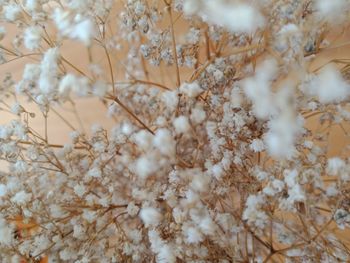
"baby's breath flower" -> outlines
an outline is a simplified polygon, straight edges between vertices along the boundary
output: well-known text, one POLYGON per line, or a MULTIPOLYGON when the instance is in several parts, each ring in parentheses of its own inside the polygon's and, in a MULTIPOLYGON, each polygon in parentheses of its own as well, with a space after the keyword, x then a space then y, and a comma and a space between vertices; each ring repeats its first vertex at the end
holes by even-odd
POLYGON ((42 30, 39 26, 33 26, 26 28, 26 29, 24 33, 24 44, 27 49, 32 50, 38 49, 40 45, 41 40, 41 36, 42 30))
POLYGON ((158 210, 152 207, 145 207, 140 210, 140 217, 145 225, 146 227, 155 226, 160 222, 162 216, 158 210))
POLYGON ((0 262, 17 262, 43 259, 52 262, 226 262, 255 261, 260 262, 316 259, 323 262, 350 262, 345 229, 349 227, 349 197, 350 167, 348 138, 350 62, 343 55, 347 42, 350 8, 346 0, 284 1, 270 0, 167 0, 163 1, 143 0, 68 0, 64 1, 30 0, 22 1, 0 0, 0 60, 5 70, 18 69, 22 75, 17 72, 5 74, 0 84, 0 112, 3 116, 0 131, 0 262))

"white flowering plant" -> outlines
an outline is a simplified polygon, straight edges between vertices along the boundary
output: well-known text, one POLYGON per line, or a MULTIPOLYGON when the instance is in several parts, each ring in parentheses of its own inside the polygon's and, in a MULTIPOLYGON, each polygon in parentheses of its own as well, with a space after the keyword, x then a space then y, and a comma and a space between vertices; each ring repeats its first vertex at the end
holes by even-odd
POLYGON ((334 58, 326 52, 348 46, 346 39, 350 18, 350 2, 346 0, 121 0, 0 0, 0 68, 27 58, 30 62, 21 64, 21 77, 1 71, 3 79, 0 89, 0 112, 13 114, 13 120, 0 126, 0 158, 3 164, 0 176, 0 261, 6 263, 49 261, 84 263, 99 262, 350 262, 350 193, 349 130, 350 60, 345 56, 334 58), (110 131, 102 125, 94 125, 89 132, 79 127, 82 120, 72 123, 54 109, 72 104, 80 97, 93 98, 102 102, 114 126, 110 131), (70 139, 61 144, 54 144, 48 133, 48 118, 57 114, 71 130, 70 139), (339 130, 343 140, 341 150, 329 152, 334 140, 330 135, 335 129, 339 130), (74 62, 62 50, 78 47, 83 65, 74 62), (30 123, 39 115, 43 116, 44 132, 39 132, 30 123), (29 110, 34 104, 37 114, 29 110), (24 234, 23 223, 28 231, 24 234))

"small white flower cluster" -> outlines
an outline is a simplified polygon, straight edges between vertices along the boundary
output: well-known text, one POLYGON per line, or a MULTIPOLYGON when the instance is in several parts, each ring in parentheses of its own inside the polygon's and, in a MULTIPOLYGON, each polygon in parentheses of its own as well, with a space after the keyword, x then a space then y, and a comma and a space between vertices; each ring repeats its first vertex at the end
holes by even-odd
POLYGON ((68 37, 72 39, 76 39, 80 41, 87 46, 90 46, 92 40, 95 34, 95 25, 90 17, 85 17, 80 14, 76 14, 73 19, 72 17, 71 19, 69 11, 65 11, 58 8, 54 10, 52 15, 56 26, 63 38, 64 37, 68 37))
POLYGON ((252 5, 243 3, 244 2, 233 4, 220 0, 214 2, 205 0, 186 0, 184 4, 184 10, 185 14, 190 15, 199 14, 202 18, 206 22, 215 24, 226 28, 233 32, 238 33, 251 33, 260 27, 260 28, 264 26, 264 19, 262 15, 252 5))
POLYGON ((8 166, 0 174, 0 262, 31 262, 48 256, 49 262, 170 262, 267 262, 280 260, 288 262, 348 262, 350 258, 346 237, 350 222, 350 164, 348 143, 350 78, 349 61, 338 58, 315 70, 313 65, 338 31, 334 29, 343 23, 344 33, 349 27, 349 6, 346 0, 282 0, 178 0, 174 1, 132 0, 70 0, 62 1, 40 0, 0 0, 0 20, 5 23, 0 28, 0 63, 5 64, 28 57, 31 62, 23 65, 23 73, 20 79, 6 75, 0 85, 0 113, 13 114, 14 120, 0 126, 0 161, 8 166), (112 127, 94 124, 89 132, 84 129, 85 124, 75 108, 75 99, 82 96, 102 102, 112 127), (49 133, 51 114, 55 114, 72 130, 67 141, 55 144, 49 133), (336 152, 333 148, 333 131, 339 128, 344 134, 343 150, 336 152), (72 124, 56 108, 72 106, 77 122, 72 124), (74 45, 79 47, 78 62, 65 53, 74 45), (44 129, 38 130, 33 127, 32 120, 41 117, 44 129), (6 33, 16 25, 16 36, 6 33), (31 231, 22 231, 23 226, 31 231))

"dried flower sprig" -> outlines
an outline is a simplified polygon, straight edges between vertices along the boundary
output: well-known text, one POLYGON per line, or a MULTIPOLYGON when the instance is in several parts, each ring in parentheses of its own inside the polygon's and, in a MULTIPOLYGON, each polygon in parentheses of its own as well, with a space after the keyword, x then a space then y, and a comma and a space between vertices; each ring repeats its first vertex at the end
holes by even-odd
POLYGON ((32 261, 47 257, 50 262, 344 262, 350 261, 350 246, 346 237, 350 224, 348 140, 337 154, 328 154, 332 143, 331 132, 338 127, 348 139, 350 82, 348 77, 349 59, 337 58, 317 67, 313 66, 330 50, 350 43, 333 44, 334 39, 346 32, 349 22, 350 6, 347 0, 258 0, 247 1, 231 0, 126 0, 122 1, 102 0, 0 0, 0 61, 4 66, 23 60, 32 62, 24 64, 21 79, 6 74, 0 87, 0 110, 15 116, 10 123, 0 126, 0 157, 8 166, 0 175, 0 248, 1 262, 32 261), (88 133, 75 108, 76 97, 96 98, 102 102, 115 125, 111 131, 100 125, 94 125, 88 133), (55 114, 71 129, 70 140, 62 144, 52 143, 48 130, 48 119, 55 114), (78 64, 62 51, 78 43, 86 56, 78 64), (78 122, 72 124, 57 108, 72 105, 78 122), (39 133, 30 123, 42 114, 45 130, 39 133), (28 224, 29 233, 20 235, 16 228, 16 222, 21 221, 28 224), (36 105, 37 114, 28 109, 28 105, 36 105), (14 25, 16 36, 7 33, 14 25), (310 121, 318 122, 311 128, 310 121))

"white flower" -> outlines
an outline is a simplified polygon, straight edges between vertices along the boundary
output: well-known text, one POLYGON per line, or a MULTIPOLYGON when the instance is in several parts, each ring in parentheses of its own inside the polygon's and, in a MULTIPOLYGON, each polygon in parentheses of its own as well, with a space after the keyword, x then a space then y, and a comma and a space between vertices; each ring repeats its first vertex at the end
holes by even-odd
POLYGON ((345 13, 345 11, 349 9, 349 3, 345 0, 331 0, 333 1, 325 0, 316 0, 315 2, 317 11, 319 12, 320 16, 320 17, 325 18, 330 21, 332 22, 332 20, 339 18, 339 15, 341 15, 345 13))
POLYGON ((162 128, 163 129, 158 129, 155 134, 153 141, 154 146, 163 154, 167 156, 171 157, 175 155, 175 146, 176 144, 174 139, 170 131, 166 129, 162 128))
POLYGON ((191 184, 190 184, 193 190, 200 192, 204 192, 208 190, 210 182, 210 177, 207 175, 203 173, 196 171, 194 171, 193 178, 191 184))
POLYGON ((0 184, 0 197, 2 197, 6 196, 7 192, 7 186, 3 184, 0 184))
POLYGON ((350 86, 342 77, 339 71, 335 67, 331 65, 327 65, 318 73, 317 77, 313 79, 309 85, 305 89, 304 87, 305 92, 312 96, 317 96, 321 103, 331 103, 343 101, 347 99, 350 93, 350 86))
MULTIPOLYGON (((124 135, 130 136, 134 131, 135 127, 131 124, 129 122, 125 122, 122 124, 121 131, 124 135)), ((151 145, 151 141, 152 141, 150 138, 149 142, 151 145)))
POLYGON ((138 158, 135 163, 135 172, 141 179, 145 179, 157 170, 158 167, 154 160, 149 157, 145 156, 142 156, 138 158))
POLYGON ((269 128, 268 132, 264 136, 264 141, 267 147, 268 153, 275 158, 281 159, 285 158, 289 159, 292 158, 295 153, 295 141, 298 134, 302 133, 303 127, 303 118, 296 118, 293 116, 293 112, 288 110, 288 106, 286 105, 281 113, 277 117, 273 118, 269 121, 269 128))
POLYGON ((246 4, 237 4, 233 5, 221 4, 217 4, 211 1, 209 1, 207 12, 209 21, 212 21, 217 24, 225 27, 233 32, 243 32, 252 33, 258 29, 264 26, 265 22, 263 17, 259 11, 255 9, 252 5, 246 4))
POLYGON ((40 66, 41 70, 39 80, 39 87, 43 94, 48 95, 50 94, 56 89, 57 81, 58 64, 59 52, 58 48, 49 48, 45 53, 40 66))
POLYGON ((153 135, 149 132, 145 130, 140 130, 140 131, 134 134, 133 136, 133 140, 137 145, 139 147, 144 150, 145 150, 149 149, 152 145, 153 141, 153 135))
POLYGON ((65 216, 65 212, 64 211, 60 206, 53 204, 51 205, 50 205, 49 209, 52 217, 56 218, 60 218, 64 216, 65 216))
POLYGON ((162 93, 162 100, 164 104, 169 110, 174 111, 176 108, 177 107, 179 98, 178 95, 177 91, 176 90, 174 91, 167 91, 162 93))
POLYGON ((217 222, 224 231, 231 231, 234 224, 235 224, 233 216, 229 213, 222 213, 218 212, 216 215, 215 221, 217 222))
POLYGON ((252 5, 240 3, 231 4, 226 2, 222 0, 211 1, 197 0, 187 0, 184 5, 184 12, 190 15, 197 14, 201 16, 203 20, 217 25, 222 26, 229 30, 233 32, 240 33, 244 32, 247 33, 252 33, 258 29, 264 26, 265 22, 264 18, 259 11, 255 9, 252 5))
MULTIPOLYGON (((85 12, 90 8, 93 6, 93 2, 95 2, 95 1, 89 0, 73 0, 75 1, 71 1, 67 2, 69 9, 73 9, 81 12, 85 12)), ((101 3, 99 2, 101 1, 96 1, 98 3, 101 3)), ((102 4, 98 4, 100 5, 102 4)))
POLYGON ((27 133, 28 128, 23 124, 16 120, 11 121, 11 122, 13 129, 13 135, 14 135, 19 138, 23 140, 25 140, 27 137, 28 136, 27 133))
POLYGON ((9 127, 2 125, 0 127, 0 137, 1 139, 5 139, 5 140, 10 138, 13 133, 13 129, 12 129, 9 127))
POLYGON ((275 188, 277 192, 281 192, 283 190, 284 186, 284 182, 280 180, 276 179, 275 178, 272 182, 272 186, 275 188))
POLYGON ((93 167, 89 170, 87 175, 94 178, 100 178, 102 176, 102 172, 100 168, 98 167, 93 167))
POLYGON ((70 132, 69 136, 73 143, 76 143, 78 141, 80 134, 78 131, 74 131, 70 132))
POLYGON ((61 80, 58 88, 60 96, 64 99, 66 99, 69 95, 71 91, 75 92, 78 95, 84 96, 87 94, 89 86, 89 80, 85 77, 77 77, 74 75, 69 73, 64 76, 61 80))
MULTIPOLYGON (((70 248, 68 247, 64 249, 59 252, 60 259, 64 260, 65 261, 72 261, 72 259, 76 258, 76 253, 70 248)), ((73 261, 74 263, 74 260, 73 261)))
POLYGON ((297 202, 304 201, 306 198, 305 194, 303 190, 299 184, 297 184, 295 185, 289 189, 288 190, 288 196, 289 194, 288 201, 290 201, 292 203, 297 202))
POLYGON ((26 193, 25 191, 21 191, 17 193, 11 198, 11 201, 19 205, 24 205, 30 201, 32 197, 32 194, 30 193, 26 193))
POLYGON ((130 231, 129 231, 126 233, 128 236, 133 242, 133 243, 137 244, 141 242, 142 240, 142 231, 140 230, 134 229, 130 231))
POLYGON ((75 224, 73 227, 73 236, 78 239, 83 239, 85 235, 85 228, 79 224, 75 224))
POLYGON ((242 216, 243 220, 245 220, 250 224, 254 225, 258 228, 262 229, 267 225, 269 218, 265 211, 261 209, 261 207, 265 201, 263 197, 263 196, 250 195, 247 200, 246 203, 246 207, 244 211, 242 216))
POLYGON ((68 97, 72 89, 76 83, 76 77, 72 74, 66 74, 61 80, 59 86, 58 91, 59 89, 59 94, 63 97, 68 97))
POLYGON ((148 233, 149 240, 151 244, 151 248, 153 252, 157 255, 156 260, 156 262, 163 263, 174 263, 176 262, 176 258, 174 254, 174 250, 171 245, 170 245, 160 237, 159 233, 155 230, 150 230, 148 233))
POLYGON ((14 239, 14 230, 4 218, 0 214, 0 244, 3 245, 10 245, 13 243, 14 239))
POLYGON ((334 217, 334 219, 340 229, 344 229, 347 225, 347 228, 350 224, 350 214, 349 212, 344 210, 345 209, 339 209, 335 212, 334 217))
POLYGON ((157 255, 157 262, 160 263, 173 263, 177 262, 176 257, 174 254, 174 248, 168 244, 165 243, 160 247, 158 252, 157 255))
POLYGON ((24 32, 24 44, 27 49, 32 50, 38 49, 40 46, 42 29, 38 26, 33 26, 26 28, 24 32))
POLYGON ((263 181, 267 179, 269 175, 268 173, 262 170, 258 167, 255 167, 254 172, 253 170, 254 175, 259 181, 263 181))
POLYGON ((298 25, 292 23, 288 23, 281 28, 277 34, 277 37, 274 43, 274 44, 279 52, 285 52, 289 49, 293 50, 294 51, 301 51, 302 49, 301 40, 302 42, 303 35, 298 25))
POLYGON ((335 157, 328 159, 327 166, 327 170, 328 174, 334 176, 336 175, 345 168, 345 164, 344 160, 343 160, 338 157, 335 157))
POLYGON ((183 231, 185 238, 185 242, 189 244, 197 244, 201 242, 204 238, 202 233, 195 227, 186 227, 183 231))
POLYGON ((193 120, 193 123, 198 124, 202 123, 205 119, 206 118, 206 114, 204 110, 202 108, 198 107, 197 107, 193 109, 192 110, 191 115, 190 117, 192 122, 193 120))
POLYGON ((19 115, 25 111, 23 107, 17 102, 15 103, 11 106, 11 112, 14 114, 19 115))
POLYGON ((175 129, 176 133, 180 134, 183 133, 187 133, 190 129, 191 128, 189 122, 188 118, 185 116, 179 116, 173 120, 173 125, 175 129))
POLYGON ((187 96, 191 98, 194 98, 198 96, 204 91, 199 85, 197 82, 194 82, 190 83, 183 83, 180 87, 180 92, 184 93, 187 96))
POLYGON ((14 22, 17 18, 18 19, 21 14, 21 9, 19 5, 15 4, 8 4, 10 5, 6 5, 3 7, 3 11, 4 17, 5 19, 10 22, 14 22))
POLYGON ((215 81, 218 82, 222 81, 224 78, 224 74, 223 72, 219 70, 215 70, 213 74, 215 81))
POLYGON ((137 1, 134 7, 134 10, 137 15, 139 15, 143 14, 146 9, 145 5, 140 1, 137 1))
POLYGON ((264 187, 263 192, 265 194, 269 196, 273 196, 277 193, 281 192, 283 190, 284 186, 284 182, 280 180, 276 179, 274 179, 271 184, 268 185, 264 187))
POLYGON ((251 142, 250 147, 254 152, 260 152, 264 150, 265 148, 264 142, 260 139, 255 139, 251 142))
POLYGON ((277 64, 275 60, 266 60, 256 69, 256 73, 254 77, 249 78, 245 79, 242 83, 244 91, 248 98, 252 100, 253 104, 253 109, 254 113, 258 118, 265 119, 269 118, 270 116, 274 114, 276 110, 273 101, 273 95, 270 89, 271 85, 270 84, 274 77, 277 71, 277 64))
MULTIPOLYGON (((104 81, 100 80, 99 80, 95 82, 92 87, 93 89, 93 94, 97 96, 102 98, 103 97, 104 97, 109 88, 109 87, 104 81)), ((112 105, 114 105, 113 103, 112 105)))
POLYGON ((159 211, 156 209, 152 207, 146 207, 142 208, 139 214, 141 219, 145 225, 147 227, 154 226, 158 225, 162 217, 159 211))
POLYGON ((64 35, 68 34, 70 29, 69 12, 67 11, 63 11, 62 9, 56 8, 53 13, 52 16, 54 22, 59 31, 64 35))
POLYGON ((230 103, 232 107, 241 107, 242 101, 243 103, 242 91, 240 87, 235 85, 234 85, 231 90, 230 99, 230 103))
POLYGON ((211 169, 212 172, 214 176, 217 180, 221 179, 224 174, 224 171, 221 163, 220 163, 213 165, 211 169))
POLYGON ((26 64, 24 68, 24 72, 22 78, 27 81, 35 81, 39 78, 41 70, 40 67, 40 65, 34 64, 26 64))
POLYGON ((186 212, 182 211, 179 207, 175 207, 172 211, 172 213, 174 220, 177 224, 183 223, 186 217, 186 212))
POLYGON ((287 200, 290 204, 292 204, 297 201, 304 201, 306 197, 304 192, 298 181, 298 171, 294 169, 295 170, 285 170, 284 173, 284 181, 288 187, 288 194, 289 196, 287 200))
POLYGON ((81 197, 86 193, 86 189, 85 186, 81 184, 78 184, 74 186, 74 192, 77 196, 81 197))
POLYGON ((133 217, 137 215, 139 211, 140 210, 138 206, 136 206, 134 202, 130 202, 127 207, 127 211, 130 216, 133 217))
POLYGON ((76 23, 72 28, 71 33, 70 31, 69 36, 73 39, 77 39, 84 43, 86 46, 90 46, 92 40, 95 34, 95 28, 93 22, 88 18, 76 17, 76 23))
POLYGON ((314 143, 313 142, 308 140, 309 141, 305 141, 304 143, 304 147, 308 149, 312 149, 314 143))
POLYGON ((25 8, 30 11, 32 12, 35 11, 39 10, 41 7, 41 5, 40 0, 26 0, 25 3, 25 8))
POLYGON ((186 190, 186 200, 185 198, 182 202, 187 205, 190 205, 195 203, 198 202, 199 198, 199 197, 198 193, 191 189, 190 188, 187 192, 186 190))
POLYGON ((185 14, 189 15, 193 15, 199 12, 201 8, 202 5, 201 0, 185 0, 184 3, 183 9, 185 14))
POLYGON ((199 29, 191 27, 189 31, 186 36, 186 40, 191 44, 197 44, 200 39, 200 35, 201 33, 199 29))
POLYGON ((28 172, 29 167, 28 166, 26 162, 22 160, 17 160, 17 162, 15 164, 14 169, 15 167, 15 172, 24 174, 24 173, 28 172))
POLYGON ((95 211, 87 210, 89 209, 84 209, 82 216, 82 217, 90 223, 92 223, 96 218, 98 216, 96 212, 95 211))
POLYGON ((297 184, 298 175, 298 171, 294 169, 295 170, 285 170, 284 173, 284 180, 288 187, 292 187, 297 184))
POLYGON ((64 11, 58 8, 56 8, 52 16, 55 23, 61 35, 80 41, 87 46, 90 46, 92 40, 95 35, 95 26, 92 20, 79 14, 74 17, 74 21, 71 21, 70 15, 68 11, 64 11))
POLYGON ((216 225, 210 216, 207 215, 199 221, 199 227, 202 233, 206 234, 207 235, 213 235, 217 226, 216 225))
POLYGON ((336 184, 331 184, 328 188, 327 186, 326 192, 327 196, 332 197, 334 197, 338 195, 339 194, 339 190, 337 188, 336 184))

